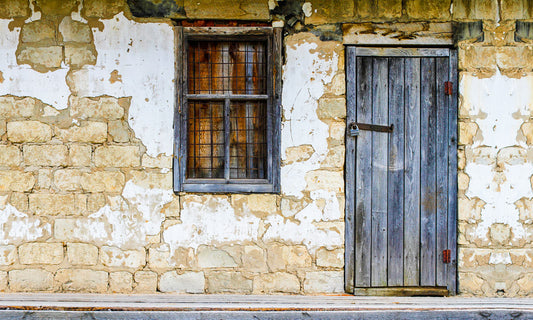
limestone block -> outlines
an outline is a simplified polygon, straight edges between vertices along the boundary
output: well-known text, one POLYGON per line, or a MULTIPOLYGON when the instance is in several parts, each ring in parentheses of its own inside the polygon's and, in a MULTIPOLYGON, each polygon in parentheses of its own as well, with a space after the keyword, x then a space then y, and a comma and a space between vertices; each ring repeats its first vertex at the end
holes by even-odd
POLYGON ((17 62, 20 64, 28 64, 34 67, 39 71, 47 71, 51 69, 56 69, 60 68, 63 60, 63 48, 60 46, 53 46, 37 47, 27 46, 22 48, 18 51, 17 58, 17 62))
POLYGON ((232 0, 234 1, 225 0, 221 1, 206 1, 184 0, 184 6, 188 19, 204 19, 233 20, 237 19, 242 20, 250 20, 254 21, 261 20, 270 20, 270 15, 267 1, 232 0))
POLYGON ((103 146, 95 148, 94 157, 95 165, 98 167, 135 167, 140 165, 140 155, 139 148, 135 146, 103 146))
POLYGON ((59 190, 64 191, 81 191, 81 181, 82 171, 75 169, 59 169, 54 172, 53 177, 54 184, 59 190))
POLYGON ((335 121, 330 124, 329 131, 329 135, 331 139, 340 141, 344 141, 346 126, 344 122, 340 121, 335 121))
POLYGON ((300 293, 300 282, 298 278, 294 275, 289 273, 279 272, 274 273, 262 274, 254 278, 253 285, 253 294, 287 293, 300 293))
POLYGON ((127 272, 111 272, 109 275, 109 291, 113 293, 129 293, 132 291, 133 281, 133 277, 131 273, 127 272))
POLYGON ((307 8, 304 4, 305 24, 324 24, 342 22, 351 21, 354 17, 354 2, 352 1, 311 0, 312 1, 307 1, 307 8))
POLYGON ((508 224, 500 223, 495 223, 490 226, 490 232, 489 232, 492 243, 498 245, 508 245, 511 239, 511 228, 508 224))
POLYGON ((198 249, 198 264, 200 268, 208 268, 231 267, 237 267, 238 265, 228 252, 219 249, 208 247, 202 247, 198 249))
POLYGON ((63 252, 63 243, 26 243, 19 246, 18 250, 19 260, 21 264, 60 264, 63 260, 64 255, 63 252))
POLYGON ((160 170, 132 170, 128 172, 132 176, 131 181, 137 185, 146 188, 153 189, 151 188, 166 189, 172 189, 172 180, 173 176, 171 170, 165 173, 161 173, 160 170))
POLYGON ((290 164, 294 162, 299 162, 308 160, 313 154, 315 151, 312 145, 306 144, 304 145, 290 147, 285 150, 285 156, 284 163, 289 164, 290 164))
POLYGON ((24 0, 0 0, 0 18, 5 19, 11 19, 17 17, 27 17, 31 14, 28 1, 24 0))
POLYGON ((453 19, 465 19, 472 20, 483 19, 496 20, 496 16, 498 11, 497 5, 498 7, 497 1, 491 0, 480 1, 460 0, 453 0, 453 19))
POLYGON ((161 248, 148 248, 148 265, 150 269, 154 271, 159 273, 167 270, 173 267, 169 264, 170 252, 167 247, 161 248))
POLYGON ((476 135, 478 132, 478 126, 476 123, 472 122, 462 122, 462 121, 458 123, 459 127, 459 140, 458 144, 461 145, 468 145, 473 144, 474 139, 476 135))
POLYGON ((107 124, 103 122, 95 122, 89 121, 84 123, 80 126, 73 126, 67 129, 58 129, 55 134, 62 140, 66 142, 80 142, 97 143, 101 143, 107 141, 107 124))
POLYGON ((344 182, 343 171, 314 170, 306 174, 305 179, 307 183, 306 189, 310 191, 321 190, 332 191, 338 193, 342 193, 344 189, 344 182))
POLYGON ((406 3, 405 8, 408 16, 414 19, 429 20, 427 19, 450 20, 450 8, 451 0, 412 0, 407 2, 406 3))
POLYGON ((307 272, 304 283, 304 291, 306 294, 313 293, 333 293, 344 292, 344 275, 343 271, 318 271, 314 272, 307 272))
POLYGON ((175 270, 162 274, 159 283, 159 290, 162 292, 185 293, 204 293, 205 287, 205 278, 203 272, 186 272, 182 274, 178 274, 175 270))
POLYGON ((71 96, 69 101, 70 105, 70 116, 81 119, 94 119, 98 120, 101 119, 112 120, 121 119, 124 115, 124 110, 120 104, 118 99, 109 97, 102 97, 98 99, 84 98, 80 98, 76 96, 71 96))
POLYGON ((98 260, 98 248, 92 244, 78 243, 68 243, 67 246, 67 258, 70 264, 75 265, 96 265, 98 260))
POLYGON ((310 267, 312 262, 312 259, 307 250, 305 246, 288 246, 280 244, 275 243, 268 246, 267 251, 267 255, 268 257, 267 262, 269 267, 272 271, 293 270, 301 268, 310 267))
POLYGON ((477 275, 472 273, 459 272, 458 277, 458 288, 460 293, 467 294, 482 295, 483 291, 482 288, 485 281, 477 275))
POLYGON ((86 173, 83 174, 81 180, 81 185, 83 189, 88 192, 101 192, 120 193, 124 187, 125 181, 125 177, 123 173, 118 171, 96 171, 98 172, 86 173))
POLYGON ((32 21, 23 25, 21 31, 21 39, 23 43, 33 42, 48 41, 50 42, 55 40, 55 26, 53 21, 41 19, 42 20, 32 21))
POLYGON ((19 148, 15 146, 4 145, 0 145, 0 167, 3 166, 8 166, 10 167, 19 166, 22 159, 21 154, 21 152, 19 148))
POLYGON ((502 0, 500 8, 501 12, 501 17, 503 20, 526 19, 530 19, 533 14, 533 2, 526 0, 502 0))
POLYGON ((207 277, 208 285, 208 293, 251 293, 253 284, 252 280, 245 278, 240 272, 222 271, 211 272, 207 277))
POLYGON ((152 293, 156 291, 158 282, 158 278, 157 273, 150 271, 137 271, 134 275, 134 293, 152 293))
POLYGON ((142 165, 143 167, 152 168, 172 168, 172 157, 170 156, 159 155, 155 158, 145 154, 142 158, 142 165))
POLYGON ((115 267, 129 268, 134 269, 138 269, 142 267, 146 264, 146 253, 144 249, 134 250, 122 250, 116 247, 102 246, 100 252, 100 261, 104 266, 115 267))
POLYGON ((459 51, 459 69, 465 71, 474 72, 476 76, 485 78, 490 77, 496 73, 497 65, 496 61, 497 53, 497 48, 492 46, 470 45, 463 45, 459 51), (480 57, 484 57, 481 60, 480 57))
POLYGON ((79 235, 77 233, 77 223, 82 224, 85 222, 81 219, 62 219, 56 218, 54 221, 54 239, 61 241, 70 241, 78 239, 79 235))
POLYGON ((522 295, 531 295, 533 292, 533 274, 526 274, 521 278, 516 281, 519 287, 519 293, 522 295))
POLYGON ((8 285, 8 273, 5 271, 0 271, 0 292, 4 292, 7 291, 8 285))
POLYGON ((27 212, 28 208, 28 195, 24 193, 20 192, 13 192, 10 197, 10 203, 18 210, 22 212, 27 212))
POLYGON ((105 195, 98 193, 94 194, 90 194, 88 195, 87 204, 87 210, 92 213, 96 212, 97 211, 106 205, 105 195))
POLYGON ((92 150, 91 146, 87 145, 82 145, 74 144, 69 147, 69 151, 70 165, 76 167, 89 166, 91 162, 91 156, 92 150))
POLYGON ((376 18, 388 19, 393 18, 399 18, 402 13, 402 0, 381 0, 373 2, 370 2, 366 0, 355 0, 356 16, 363 19, 376 18))
POLYGON ((92 33, 89 25, 78 21, 73 20, 70 16, 64 17, 59 26, 59 32, 61 33, 64 42, 73 42, 90 43, 92 40, 92 33))
POLYGON ((488 249, 470 248, 460 248, 458 258, 458 268, 473 268, 481 266, 487 266, 489 263, 492 250, 488 249))
POLYGON ((108 0, 104 1, 96 0, 84 0, 82 12, 84 16, 88 17, 106 19, 111 19, 117 14, 123 11, 125 2, 121 0, 108 0))
POLYGON ((0 97, 0 119, 22 118, 26 118, 30 117, 34 114, 35 106, 35 101, 31 98, 17 99, 17 100, 13 97, 0 97))
POLYGON ((4 246, 0 246, 0 265, 6 266, 14 264, 17 260, 17 249, 15 246, 11 245, 6 245, 4 246))
POLYGON ((23 145, 23 152, 24 162, 26 165, 49 166, 66 166, 68 163, 68 150, 67 146, 63 145, 23 145))
POLYGON ((98 271, 86 269, 62 269, 57 271, 55 279, 61 286, 62 291, 74 292, 103 293, 107 291, 108 287, 108 273, 104 271, 98 271))
POLYGON ((34 214, 42 216, 69 215, 78 215, 83 213, 86 208, 86 196, 79 194, 61 194, 39 193, 29 194, 29 210, 34 214))
POLYGON ((4 120, 0 120, 0 140, 4 134, 5 134, 7 129, 6 128, 6 121, 4 120))
POLYGON ((334 168, 341 169, 344 167, 345 157, 345 146, 341 145, 342 146, 338 146, 330 148, 328 153, 326 157, 321 163, 321 168, 334 168))
POLYGON ((118 142, 127 142, 130 140, 129 125, 126 121, 118 120, 113 121, 109 122, 109 134, 113 139, 113 141, 118 142))
POLYGON ((70 66, 76 68, 81 67, 85 65, 96 65, 96 56, 94 48, 90 45, 79 45, 67 44, 64 51, 65 57, 65 63, 70 66))
POLYGON ((52 135, 52 129, 47 125, 37 121, 14 121, 7 123, 7 132, 8 140, 15 142, 46 142, 50 140, 52 135))
POLYGON ((14 171, 0 171, 0 192, 14 191, 19 192, 26 192, 31 190, 35 184, 36 180, 32 173, 28 172, 14 171))
POLYGON ((321 98, 318 103, 317 114, 320 119, 342 119, 346 118, 346 102, 345 98, 321 98))
POLYGON ((54 279, 52 273, 41 269, 33 269, 28 268, 21 270, 12 270, 8 272, 9 284, 10 290, 17 292, 27 292, 46 291, 50 291, 54 289, 54 279))
POLYGON ((459 192, 464 194, 468 188, 470 180, 470 177, 466 174, 463 172, 459 172, 458 175, 458 186, 459 192))
POLYGON ((164 206, 162 213, 167 217, 175 217, 179 218, 180 216, 180 202, 178 197, 175 197, 171 202, 164 206))
POLYGON ((327 250, 327 249, 322 247, 317 251, 316 256, 316 262, 317 266, 321 267, 344 268, 344 250, 342 249, 327 250))
POLYGON ((40 10, 44 15, 53 15, 64 16, 69 15, 73 11, 77 11, 78 6, 78 2, 75 0, 49 1, 51 0, 34 0, 35 4, 40 10))
POLYGON ((255 272, 267 272, 268 270, 265 257, 265 251, 261 248, 254 245, 244 246, 242 258, 243 268, 248 271, 255 272))
POLYGON ((53 174, 52 176, 52 170, 48 168, 44 168, 46 169, 39 169, 37 172, 37 181, 36 188, 39 189, 47 189, 51 188, 53 174))

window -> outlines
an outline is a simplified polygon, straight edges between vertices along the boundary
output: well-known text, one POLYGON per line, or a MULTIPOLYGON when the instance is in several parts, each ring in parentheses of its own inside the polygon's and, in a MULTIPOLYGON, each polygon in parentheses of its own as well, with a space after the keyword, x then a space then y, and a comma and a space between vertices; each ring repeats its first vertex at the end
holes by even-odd
POLYGON ((181 28, 177 30, 179 42, 178 59, 178 109, 175 130, 174 186, 175 191, 204 192, 279 192, 279 185, 280 79, 280 64, 281 33, 278 29, 263 27, 239 27, 181 28))

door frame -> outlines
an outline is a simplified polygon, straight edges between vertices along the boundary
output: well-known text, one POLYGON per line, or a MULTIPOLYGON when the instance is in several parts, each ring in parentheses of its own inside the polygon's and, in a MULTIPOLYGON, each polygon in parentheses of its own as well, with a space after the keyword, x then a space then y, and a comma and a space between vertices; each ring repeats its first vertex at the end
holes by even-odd
MULTIPOLYGON (((439 47, 427 46, 421 47, 409 46, 403 47, 393 46, 345 45, 346 94, 346 104, 347 108, 345 145, 346 149, 345 162, 345 281, 345 289, 347 293, 373 295, 407 295, 424 293, 423 287, 407 287, 378 290, 382 288, 371 288, 360 290, 354 288, 355 277, 355 184, 356 138, 349 135, 349 124, 356 121, 356 86, 357 82, 356 75, 356 56, 390 57, 450 57, 449 70, 450 74, 449 78, 452 85, 452 93, 447 96, 449 100, 448 121, 448 198, 448 248, 451 252, 451 258, 446 269, 447 294, 454 296, 457 292, 457 214, 458 206, 457 183, 457 159, 458 81, 457 50, 450 47, 439 47)), ((431 288, 424 292, 430 295, 431 288)), ((442 291, 432 291, 442 295, 442 291)))

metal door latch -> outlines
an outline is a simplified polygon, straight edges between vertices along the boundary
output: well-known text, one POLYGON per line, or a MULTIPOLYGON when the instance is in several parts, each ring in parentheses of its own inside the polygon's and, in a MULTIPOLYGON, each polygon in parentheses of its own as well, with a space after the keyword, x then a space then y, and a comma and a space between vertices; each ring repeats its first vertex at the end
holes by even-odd
POLYGON ((360 132, 360 130, 365 130, 379 132, 384 132, 389 133, 393 132, 394 126, 392 123, 390 126, 379 125, 360 123, 353 122, 349 124, 348 129, 348 134, 351 136, 358 136, 360 132))

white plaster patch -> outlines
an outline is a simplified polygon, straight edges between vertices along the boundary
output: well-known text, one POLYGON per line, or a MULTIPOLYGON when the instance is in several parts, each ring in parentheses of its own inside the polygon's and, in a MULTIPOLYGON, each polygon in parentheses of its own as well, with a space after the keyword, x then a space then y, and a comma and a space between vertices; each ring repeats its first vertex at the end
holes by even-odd
POLYGON ((11 205, 7 203, 0 211, 0 244, 6 245, 7 244, 14 244, 22 242, 29 242, 34 241, 46 235, 51 234, 51 225, 48 223, 43 223, 43 221, 36 217, 30 217, 26 214, 19 211, 11 205))
POLYGON ((37 72, 28 65, 17 65, 16 52, 19 41, 20 28, 16 28, 10 32, 8 26, 11 20, 4 19, 0 19, 0 71, 4 80, 0 85, 0 96, 5 95, 11 95, 23 97, 27 96, 36 98, 47 104, 52 105, 58 109, 65 109, 68 104, 68 99, 70 92, 65 80, 68 71, 67 67, 63 65, 60 69, 44 73, 37 72))
POLYGON ((512 264, 512 261, 509 252, 502 252, 498 251, 492 253, 489 260, 489 264, 503 264, 507 265, 508 264, 512 264))
POLYGON ((302 10, 304 14, 306 17, 310 17, 312 14, 313 13, 312 8, 312 4, 309 2, 305 2, 302 6, 302 10))
MULTIPOLYGON (((485 79, 480 79, 468 74, 463 75, 460 84, 460 91, 463 96, 463 108, 469 110, 470 116, 475 117, 483 138, 472 147, 487 146, 492 148, 491 158, 496 159, 499 150, 518 145, 517 136, 524 119, 529 117, 532 98, 533 76, 529 76, 518 79, 507 78, 498 72, 495 76, 485 79)), ((504 223, 512 227, 514 239, 522 238, 526 235, 523 227, 519 222, 519 212, 514 203, 521 198, 532 198, 533 194, 529 179, 533 173, 533 163, 506 163, 503 170, 504 180, 500 177, 495 164, 479 163, 469 161, 464 169, 470 178, 469 188, 466 193, 469 198, 478 197, 486 203, 481 213, 481 221, 476 230, 476 235, 481 238, 485 238, 489 227, 494 223, 504 223)))
POLYGON ((329 135, 329 126, 318 119, 316 112, 318 105, 318 100, 324 93, 325 85, 331 82, 337 71, 338 55, 333 52, 330 59, 324 59, 316 50, 318 43, 305 42, 293 47, 287 45, 286 62, 284 69, 284 86, 282 100, 284 122, 282 123, 281 138, 281 150, 282 160, 286 157, 285 150, 290 147, 308 144, 313 146, 315 152, 308 160, 283 166, 281 170, 281 183, 282 193, 300 198, 303 196, 302 191, 306 188, 305 176, 307 172, 318 169, 321 161, 325 158, 328 151, 327 139, 329 135))
POLYGON ((160 154, 173 155, 173 125, 175 90, 175 46, 173 29, 169 24, 161 23, 139 23, 127 19, 121 12, 111 20, 101 20, 104 25, 104 30, 93 29, 95 49, 98 53, 96 66, 84 66, 81 70, 74 72, 71 77, 74 85, 74 90, 79 96, 88 97, 107 95, 118 97, 132 97, 128 121, 135 134, 147 148, 147 154, 154 157, 160 154), (109 82, 110 76, 115 69, 121 77, 122 81, 109 82))

